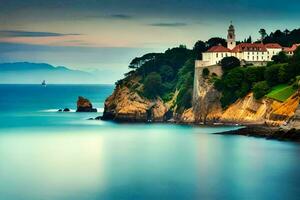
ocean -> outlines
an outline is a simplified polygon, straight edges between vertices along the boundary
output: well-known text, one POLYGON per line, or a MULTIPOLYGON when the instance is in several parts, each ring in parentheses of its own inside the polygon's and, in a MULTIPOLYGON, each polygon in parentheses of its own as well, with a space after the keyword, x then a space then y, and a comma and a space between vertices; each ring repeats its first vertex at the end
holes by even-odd
POLYGON ((0 200, 134 200, 163 199, 167 200, 220 199, 299 199, 300 193, 300 175, 299 171, 300 161, 300 143, 274 141, 255 137, 220 135, 215 133, 234 129, 238 127, 220 127, 190 126, 170 124, 121 124, 96 120, 87 120, 101 115, 105 98, 112 93, 114 85, 48 85, 44 87, 40 85, 0 85, 0 200), (77 96, 83 96, 91 100, 98 113, 75 113, 77 96), (68 107, 72 112, 55 112, 68 107))

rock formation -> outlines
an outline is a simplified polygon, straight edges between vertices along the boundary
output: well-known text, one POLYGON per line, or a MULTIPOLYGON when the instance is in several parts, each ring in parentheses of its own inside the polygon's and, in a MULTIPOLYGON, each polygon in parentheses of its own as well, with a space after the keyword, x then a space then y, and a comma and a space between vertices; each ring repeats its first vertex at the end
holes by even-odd
MULTIPOLYGON (((284 102, 281 102, 271 99, 265 97, 259 100, 254 99, 253 93, 250 93, 243 98, 239 99, 225 110, 222 108, 220 103, 221 93, 216 90, 209 78, 204 78, 200 69, 196 68, 194 82, 193 105, 193 109, 184 112, 180 119, 181 122, 186 122, 190 123, 194 120, 195 123, 211 123, 216 122, 246 124, 265 124, 275 126, 284 125, 292 119, 299 104, 299 93, 294 94, 284 102)), ((299 119, 296 117, 294 120, 294 124, 300 124, 295 122, 299 119)), ((295 125, 291 126, 295 128, 295 125)))
POLYGON ((166 114, 168 111, 167 107, 160 98, 154 100, 150 100, 139 95, 138 91, 131 88, 143 87, 139 83, 132 80, 130 83, 125 84, 116 86, 116 87, 112 95, 106 99, 104 111, 102 119, 105 120, 111 120, 127 122, 146 122, 148 121, 161 122, 165 120, 166 114))
POLYGON ((297 108, 299 104, 299 95, 295 94, 288 99, 284 102, 281 102, 267 98, 266 97, 259 100, 255 100, 252 92, 245 97, 238 100, 227 109, 224 112, 220 118, 220 121, 225 122, 230 122, 248 124, 248 123, 253 124, 251 123, 258 124, 265 124, 269 125, 276 126, 282 125, 291 119, 294 115, 297 108))
POLYGON ((77 108, 76 112, 97 112, 97 109, 95 108, 93 108, 92 103, 87 99, 83 97, 79 96, 77 102, 77 108))
POLYGON ((193 101, 193 111, 196 124, 197 123, 201 122, 206 123, 216 122, 220 117, 222 114, 222 109, 220 101, 221 95, 221 93, 215 89, 213 85, 208 78, 203 78, 202 75, 202 71, 197 73, 196 69, 195 73, 193 101))

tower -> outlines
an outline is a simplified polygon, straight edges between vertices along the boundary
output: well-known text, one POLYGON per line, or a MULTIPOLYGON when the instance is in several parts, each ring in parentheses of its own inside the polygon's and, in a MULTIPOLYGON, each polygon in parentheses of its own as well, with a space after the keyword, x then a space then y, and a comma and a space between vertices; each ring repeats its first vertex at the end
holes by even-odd
POLYGON ((233 24, 232 26, 232 21, 231 23, 228 30, 227 41, 227 49, 228 47, 231 51, 236 45, 235 34, 235 30, 233 24))

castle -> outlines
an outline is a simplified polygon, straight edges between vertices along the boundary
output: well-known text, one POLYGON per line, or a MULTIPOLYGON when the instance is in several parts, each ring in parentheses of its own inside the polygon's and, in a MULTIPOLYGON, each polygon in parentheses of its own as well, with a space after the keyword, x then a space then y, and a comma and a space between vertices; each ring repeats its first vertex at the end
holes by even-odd
POLYGON ((284 50, 291 54, 292 48, 284 48, 280 45, 276 43, 262 44, 264 43, 244 43, 236 44, 236 40, 235 29, 232 23, 229 27, 227 37, 227 48, 220 45, 211 47, 208 51, 202 53, 202 60, 197 60, 194 67, 208 67, 218 65, 223 58, 233 56, 239 59, 242 63, 247 64, 252 64, 258 66, 264 65, 269 61, 271 61, 272 57, 280 52, 284 50))

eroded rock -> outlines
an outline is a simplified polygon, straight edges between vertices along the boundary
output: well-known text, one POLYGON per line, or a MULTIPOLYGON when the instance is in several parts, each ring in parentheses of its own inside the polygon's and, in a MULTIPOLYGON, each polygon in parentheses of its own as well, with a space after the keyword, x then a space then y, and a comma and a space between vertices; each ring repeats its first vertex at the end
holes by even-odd
POLYGON ((87 99, 83 97, 79 96, 77 102, 77 108, 76 112, 97 112, 97 109, 95 108, 93 108, 92 103, 87 99))

